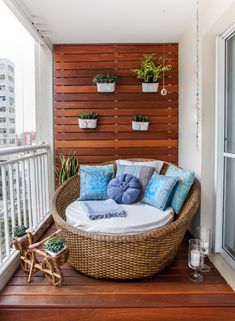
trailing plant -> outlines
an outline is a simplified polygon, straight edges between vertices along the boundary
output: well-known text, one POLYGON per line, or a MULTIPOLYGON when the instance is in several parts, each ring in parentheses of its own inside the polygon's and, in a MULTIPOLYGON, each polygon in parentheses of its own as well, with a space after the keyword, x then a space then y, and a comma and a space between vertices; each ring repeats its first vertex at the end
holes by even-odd
POLYGON ((60 155, 59 157, 60 163, 61 164, 60 167, 55 167, 55 173, 59 179, 59 183, 60 185, 66 181, 69 178, 77 174, 79 169, 78 161, 77 158, 73 155, 66 158, 64 155, 60 155))
POLYGON ((118 76, 117 75, 106 73, 108 74, 98 74, 93 78, 93 82, 94 84, 101 83, 116 83, 118 79, 118 76))
POLYGON ((171 65, 164 65, 164 63, 163 63, 165 59, 164 57, 157 57, 153 54, 151 55, 145 55, 141 61, 141 67, 137 69, 132 69, 132 71, 136 74, 138 79, 142 79, 144 83, 150 83, 157 82, 161 76, 162 72, 168 71, 171 69, 171 65))
POLYGON ((24 236, 26 233, 27 228, 26 227, 22 225, 23 226, 15 226, 15 228, 13 230, 13 238, 16 239, 24 236))
POLYGON ((133 120, 136 122, 149 122, 149 120, 148 116, 137 114, 133 117, 133 120))
POLYGON ((89 112, 91 113, 80 113, 79 118, 82 119, 96 119, 98 118, 98 114, 94 112, 89 112))
POLYGON ((54 237, 50 238, 44 245, 44 248, 49 251, 55 253, 57 253, 63 249, 65 245, 65 239, 62 237, 54 237))

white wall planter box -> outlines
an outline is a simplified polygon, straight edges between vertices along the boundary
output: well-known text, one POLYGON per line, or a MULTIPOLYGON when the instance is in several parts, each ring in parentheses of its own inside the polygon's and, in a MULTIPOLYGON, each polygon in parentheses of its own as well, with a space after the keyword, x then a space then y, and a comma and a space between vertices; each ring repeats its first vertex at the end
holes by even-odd
POLYGON ((55 257, 59 255, 66 250, 67 247, 65 245, 64 248, 59 251, 60 252, 55 253, 45 249, 45 252, 50 255, 50 256, 55 257))
POLYGON ((142 83, 142 92, 156 92, 158 91, 159 83, 142 83))
POLYGON ((115 83, 97 83, 97 91, 100 92, 114 92, 115 90, 115 83))
POLYGON ((149 127, 149 122, 140 122, 132 121, 132 129, 138 131, 147 131, 149 127))
POLYGON ((85 128, 96 128, 97 126, 97 119, 82 119, 78 118, 79 127, 84 129, 85 128))

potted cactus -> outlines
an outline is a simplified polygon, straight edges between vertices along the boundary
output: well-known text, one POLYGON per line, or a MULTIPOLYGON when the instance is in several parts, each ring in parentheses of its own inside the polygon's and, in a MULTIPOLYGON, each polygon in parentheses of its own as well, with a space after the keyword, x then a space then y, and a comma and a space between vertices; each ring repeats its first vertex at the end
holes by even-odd
POLYGON ((158 81, 160 78, 163 72, 168 71, 171 69, 171 65, 165 65, 164 63, 164 59, 166 58, 161 57, 157 58, 154 54, 150 55, 145 55, 141 61, 141 65, 139 69, 132 69, 132 70, 137 76, 137 78, 142 80, 142 92, 157 92, 158 90, 159 85, 158 81))
POLYGON ((115 90, 115 85, 117 81, 118 77, 119 76, 115 76, 117 75, 106 73, 108 74, 97 74, 93 79, 93 83, 97 85, 97 91, 100 92, 114 92, 115 90))
POLYGON ((81 128, 96 128, 97 126, 97 122, 98 114, 94 112, 89 112, 91 113, 80 113, 78 120, 79 126, 81 128))
POLYGON ((44 244, 44 248, 47 254, 48 254, 53 257, 55 257, 57 256, 66 250, 65 239, 62 237, 52 237, 44 244))
POLYGON ((143 131, 147 131, 149 126, 149 120, 148 116, 138 114, 136 115, 135 115, 132 121, 132 129, 134 130, 143 131))

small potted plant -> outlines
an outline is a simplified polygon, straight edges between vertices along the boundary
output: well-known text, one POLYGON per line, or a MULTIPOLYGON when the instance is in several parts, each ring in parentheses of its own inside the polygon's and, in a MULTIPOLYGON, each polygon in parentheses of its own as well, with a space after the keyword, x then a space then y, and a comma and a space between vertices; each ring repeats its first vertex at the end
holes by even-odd
POLYGON ((157 92, 158 90, 159 85, 158 80, 160 79, 162 72, 168 71, 172 68, 171 67, 170 65, 164 65, 163 61, 166 59, 162 57, 158 58, 153 54, 151 55, 145 55, 141 61, 141 67, 138 69, 132 69, 132 71, 136 74, 138 79, 142 79, 142 92, 157 92))
POLYGON ((132 121, 132 129, 134 130, 143 131, 147 131, 149 126, 149 120, 148 116, 142 115, 136 114, 138 115, 135 115, 132 121))
POLYGON ((97 74, 93 79, 93 83, 97 85, 97 91, 100 92, 114 92, 115 90, 115 85, 117 81, 118 77, 119 76, 115 76, 117 75, 106 73, 108 74, 97 74))
POLYGON ((79 126, 81 128, 96 128, 97 126, 97 122, 98 114, 94 112, 89 112, 91 113, 80 113, 78 120, 79 126))
POLYGON ((46 253, 53 257, 55 257, 59 255, 66 250, 66 248, 65 241, 63 237, 51 237, 44 245, 44 246, 46 253))
POLYGON ((14 245, 17 250, 21 250, 27 247, 28 243, 28 236, 26 231, 27 229, 26 227, 22 225, 23 226, 15 226, 15 228, 13 230, 13 243, 14 245))

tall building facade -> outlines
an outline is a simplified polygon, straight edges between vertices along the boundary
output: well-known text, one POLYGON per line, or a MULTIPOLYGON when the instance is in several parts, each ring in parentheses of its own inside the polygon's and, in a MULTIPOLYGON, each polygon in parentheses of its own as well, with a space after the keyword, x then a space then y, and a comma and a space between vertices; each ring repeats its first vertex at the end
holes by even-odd
POLYGON ((15 80, 14 65, 9 59, 5 58, 0 58, 0 148, 13 146, 16 145, 16 140, 15 117, 15 89, 14 84, 15 80))

